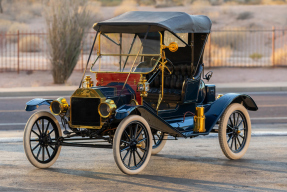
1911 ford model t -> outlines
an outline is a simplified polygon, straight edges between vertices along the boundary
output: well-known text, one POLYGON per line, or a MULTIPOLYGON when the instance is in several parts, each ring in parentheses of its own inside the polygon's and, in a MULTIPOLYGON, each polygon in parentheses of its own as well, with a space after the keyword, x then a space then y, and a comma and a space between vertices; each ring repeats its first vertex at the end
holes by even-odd
MULTIPOLYGON (((24 134, 24 147, 26 155, 31 163, 38 168, 46 168, 52 165, 58 157, 62 146, 81 146, 101 148, 112 148, 115 161, 121 171, 127 174, 136 174, 143 170, 149 162, 151 155, 160 152, 164 146, 169 135, 173 137, 193 138, 200 135, 207 135, 211 132, 218 133, 220 146, 225 156, 231 159, 239 159, 246 153, 249 144, 251 135, 251 123, 247 110, 257 111, 257 106, 250 96, 242 94, 227 94, 216 97, 215 85, 205 84, 201 77, 203 73, 203 58, 204 47, 211 29, 211 20, 205 16, 195 16, 179 12, 129 12, 117 17, 95 24, 93 28, 97 31, 90 56, 97 44, 97 59, 93 63, 90 70, 96 74, 96 86, 94 86, 90 76, 83 77, 79 87, 70 98, 70 105, 63 97, 55 100, 43 99, 33 99, 27 103, 26 110, 31 111, 42 105, 49 105, 51 112, 42 111, 34 113, 27 122, 24 134), (58 115, 61 119, 65 137, 62 136, 61 128, 57 120, 53 115, 58 115), (108 144, 91 144, 92 140, 97 142, 99 138, 108 144), (213 128, 219 123, 218 129, 213 128), (66 131, 67 126, 72 131, 66 131)), ((209 80, 213 72, 209 72, 203 79, 209 80)))

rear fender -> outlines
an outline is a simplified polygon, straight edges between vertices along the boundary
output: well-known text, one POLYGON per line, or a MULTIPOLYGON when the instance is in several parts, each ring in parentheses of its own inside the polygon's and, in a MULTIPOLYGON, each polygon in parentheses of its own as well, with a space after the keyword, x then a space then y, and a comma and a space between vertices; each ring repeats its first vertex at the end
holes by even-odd
POLYGON ((157 115, 153 109, 149 109, 148 107, 140 105, 134 106, 128 105, 124 105, 122 106, 116 110, 115 117, 118 121, 119 120, 123 119, 131 114, 134 114, 135 112, 138 114, 139 114, 147 121, 151 128, 167 133, 173 136, 180 137, 185 137, 185 136, 171 126, 163 119, 157 115))
POLYGON ((241 103, 247 110, 256 111, 259 109, 253 99, 249 96, 244 94, 240 94, 230 93, 221 97, 211 104, 212 105, 206 106, 205 111, 206 122, 205 123, 207 132, 210 132, 214 126, 218 121, 225 110, 230 104, 235 103, 241 103))
POLYGON ((27 102, 26 105, 25 110, 28 111, 32 111, 36 109, 40 106, 42 105, 46 105, 50 106, 50 105, 53 100, 49 99, 35 98, 37 99, 33 99, 27 102))

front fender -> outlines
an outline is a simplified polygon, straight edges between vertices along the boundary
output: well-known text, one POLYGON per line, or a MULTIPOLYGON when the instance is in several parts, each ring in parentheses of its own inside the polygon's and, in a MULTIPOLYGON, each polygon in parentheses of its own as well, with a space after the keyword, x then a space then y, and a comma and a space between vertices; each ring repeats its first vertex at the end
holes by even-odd
POLYGON ((150 126, 151 127, 155 129, 169 134, 173 136, 180 137, 186 137, 179 132, 179 131, 174 128, 168 123, 163 119, 156 114, 154 110, 149 108, 150 107, 140 105, 134 106, 128 105, 124 105, 122 106, 116 110, 115 117, 118 121, 119 120, 123 119, 128 116, 133 112, 141 113, 139 114, 147 121, 150 126))
POLYGON ((214 102, 209 106, 208 105, 205 109, 206 123, 205 121, 207 133, 208 132, 210 132, 216 123, 220 118, 223 113, 228 106, 233 103, 242 103, 243 105, 247 110, 256 111, 258 110, 258 108, 256 104, 252 98, 248 95, 242 94, 229 93, 221 97, 214 102))
POLYGON ((32 111, 36 109, 40 106, 42 105, 46 105, 50 106, 50 105, 53 100, 49 99, 35 98, 37 99, 33 99, 27 102, 26 105, 25 110, 28 111, 32 111))

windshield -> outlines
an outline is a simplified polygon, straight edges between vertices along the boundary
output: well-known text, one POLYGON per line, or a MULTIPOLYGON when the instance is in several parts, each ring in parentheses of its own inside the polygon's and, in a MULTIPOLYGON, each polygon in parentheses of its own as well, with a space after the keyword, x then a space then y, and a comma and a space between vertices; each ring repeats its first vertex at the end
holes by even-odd
POLYGON ((133 73, 147 73, 153 70, 156 66, 160 58, 160 43, 161 37, 159 32, 149 32, 148 34, 144 33, 138 33, 134 34, 130 33, 102 33, 98 36, 96 44, 94 49, 96 49, 98 53, 98 56, 91 68, 91 72, 123 72, 127 73, 131 71, 133 73))

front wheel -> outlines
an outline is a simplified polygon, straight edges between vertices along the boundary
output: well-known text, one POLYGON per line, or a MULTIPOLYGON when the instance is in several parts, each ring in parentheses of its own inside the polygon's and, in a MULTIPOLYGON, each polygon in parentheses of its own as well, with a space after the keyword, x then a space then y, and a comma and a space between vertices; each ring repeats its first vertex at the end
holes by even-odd
POLYGON ((248 148, 250 142, 251 136, 251 123, 249 115, 246 109, 242 104, 234 103, 229 106, 225 111, 220 120, 218 133, 219 135, 219 142, 222 150, 226 157, 233 160, 241 158, 246 152, 248 148))
POLYGON ((116 130, 113 142, 113 152, 115 161, 117 165, 122 172, 126 174, 137 174, 143 170, 147 165, 149 161, 151 156, 152 146, 152 136, 151 131, 149 125, 143 117, 136 115, 131 115, 124 119, 119 125, 116 130))
POLYGON ((33 114, 29 119, 25 127, 23 140, 24 150, 27 157, 31 164, 38 168, 47 168, 54 164, 57 159, 59 155, 62 147, 58 145, 56 141, 62 136, 60 125, 54 116, 48 112, 44 111, 40 111, 33 114))

